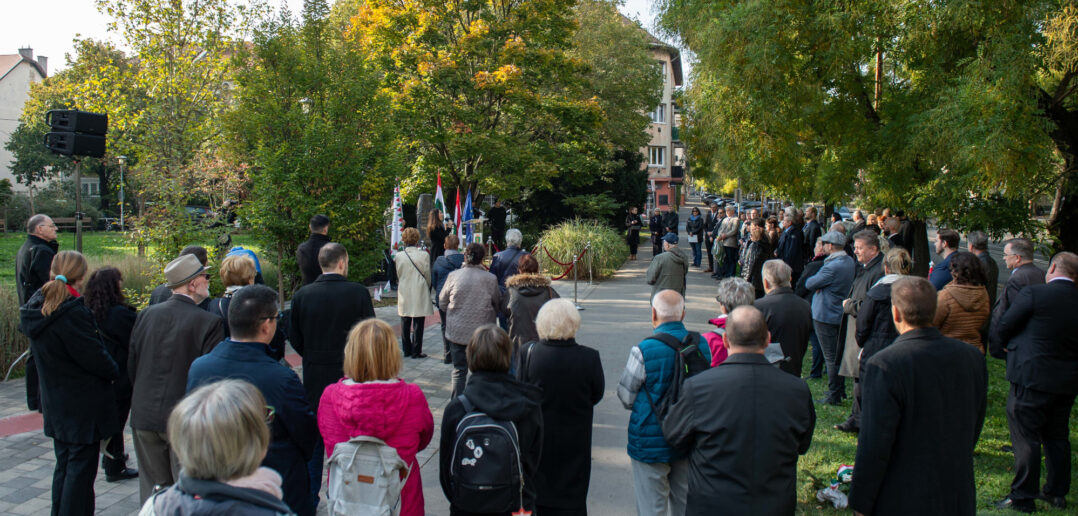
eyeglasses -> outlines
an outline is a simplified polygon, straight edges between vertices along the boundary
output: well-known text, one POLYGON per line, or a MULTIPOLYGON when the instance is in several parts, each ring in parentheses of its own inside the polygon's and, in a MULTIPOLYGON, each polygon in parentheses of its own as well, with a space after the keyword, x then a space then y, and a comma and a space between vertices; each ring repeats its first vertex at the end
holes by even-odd
POLYGON ((274 319, 278 321, 280 321, 283 317, 283 312, 278 311, 275 315, 273 315, 260 318, 263 319, 274 319))
POLYGON ((275 416, 275 407, 267 405, 265 408, 265 420, 267 424, 273 423, 275 416))

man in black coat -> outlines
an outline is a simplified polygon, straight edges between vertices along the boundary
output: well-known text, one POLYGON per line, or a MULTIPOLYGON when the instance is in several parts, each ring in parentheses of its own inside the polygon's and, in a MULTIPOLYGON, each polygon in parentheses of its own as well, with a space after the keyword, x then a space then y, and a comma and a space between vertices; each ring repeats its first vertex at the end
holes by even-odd
POLYGON ((779 239, 776 251, 774 255, 791 267, 791 279, 792 285, 796 283, 802 273, 804 266, 803 251, 804 241, 803 243, 804 236, 801 229, 794 224, 794 215, 787 213, 783 215, 781 224, 783 229, 779 239))
POLYGON ((1053 258, 1047 273, 1047 284, 1030 286, 1021 291, 996 326, 998 341, 1005 351, 1007 359, 1007 379, 1011 384, 1007 405, 1007 416, 1014 450, 1015 474, 1010 494, 996 506, 1032 513, 1035 498, 1041 498, 1057 508, 1064 508, 1071 477, 1071 453, 1068 422, 1078 389, 1078 320, 1074 316, 1074 308, 1078 303, 1078 255, 1062 251, 1053 258), (1045 452, 1047 475, 1043 491, 1039 490, 1042 445, 1045 452))
POLYGON ((330 223, 330 219, 324 215, 319 214, 312 217, 309 223, 310 234, 309 238, 298 246, 296 253, 298 266, 301 273, 302 285, 307 285, 315 281, 323 273, 318 260, 320 248, 331 241, 327 236, 330 223))
POLYGON ((851 413, 846 421, 833 427, 845 432, 858 432, 861 413, 861 387, 859 383, 860 370, 858 356, 861 350, 855 338, 858 312, 870 288, 884 276, 883 263, 884 255, 880 252, 878 237, 874 232, 863 230, 853 236, 855 252, 858 262, 857 273, 851 289, 850 297, 843 302, 843 311, 845 315, 840 340, 839 352, 845 373, 840 368, 840 374, 854 378, 855 384, 851 413))
MULTIPOLYGON (((173 296, 173 292, 167 283, 157 286, 151 293, 148 305, 154 305, 166 301, 173 296)), ((204 267, 208 264, 208 252, 203 246, 195 245, 190 245, 181 250, 177 258, 187 255, 194 255, 204 267)), ((198 307, 208 311, 211 299, 209 297, 198 303, 198 307)))
POLYGON ((811 394, 804 381, 783 373, 770 364, 763 354, 771 339, 763 314, 753 306, 741 306, 727 316, 723 343, 730 355, 723 363, 687 379, 683 384, 681 398, 672 406, 663 423, 663 434, 671 446, 691 449, 686 515, 741 514, 793 514, 796 507, 796 473, 798 456, 807 452, 812 440, 816 417, 811 394))
POLYGON ((871 358, 862 372, 863 411, 855 464, 856 469, 849 497, 849 506, 858 514, 877 516, 900 515, 972 515, 976 513, 973 453, 983 425, 986 408, 987 373, 984 358, 976 347, 944 336, 932 326, 937 304, 937 291, 925 278, 904 276, 893 283, 891 314, 900 336, 890 345, 871 358))
MULTIPOLYGON (((16 283, 20 306, 25 304, 34 293, 50 279, 50 270, 52 259, 58 251, 59 245, 57 241, 57 226, 48 215, 36 214, 27 221, 27 238, 18 251, 16 258, 16 283)), ((25 382, 28 410, 41 410, 38 373, 32 351, 27 355, 25 382)))
POLYGON ((495 245, 502 246, 504 243, 506 231, 507 211, 502 205, 502 199, 497 199, 486 214, 491 226, 492 235, 495 245))
POLYGON ((817 219, 818 215, 817 209, 810 205, 805 211, 805 223, 802 229, 803 237, 803 259, 807 262, 811 260, 815 256, 813 251, 817 240, 823 235, 822 228, 817 219))
POLYGON ((704 225, 705 233, 705 239, 704 244, 706 249, 708 261, 708 266, 704 273, 714 273, 714 257, 712 251, 715 239, 715 232, 724 215, 720 210, 719 202, 713 201, 709 204, 709 210, 705 215, 704 225))
MULTIPOLYGON (((344 350, 349 332, 356 323, 375 316, 370 295, 365 285, 348 281, 348 253, 342 244, 331 242, 321 247, 318 258, 322 273, 314 282, 299 289, 291 299, 289 342, 302 358, 303 383, 309 405, 316 415, 321 396, 326 387, 343 377, 344 350)), ((324 459, 324 446, 320 436, 316 436, 317 441, 308 465, 311 493, 311 502, 317 506, 324 459)))
POLYGON ((662 217, 662 222, 664 234, 669 233, 677 234, 679 230, 679 216, 674 206, 667 206, 662 217))
POLYGON ((315 418, 306 399, 303 386, 294 371, 271 358, 267 352, 267 347, 277 334, 278 315, 277 294, 273 289, 262 285, 253 285, 238 290, 229 305, 228 318, 231 336, 217 345, 210 353, 195 360, 190 369, 186 388, 188 393, 202 385, 224 379, 240 379, 251 383, 258 388, 273 411, 272 419, 268 420, 272 439, 262 465, 277 471, 282 477, 283 499, 296 514, 313 515, 316 509, 310 502, 309 474, 307 464, 312 456, 318 430, 315 418))
POLYGON ((769 260, 763 264, 762 273, 763 284, 766 294, 763 298, 757 299, 754 304, 764 315, 773 342, 779 343, 787 360, 780 364, 781 369, 799 378, 801 374, 803 360, 813 328, 810 304, 795 293, 791 287, 791 267, 781 260, 769 260))
POLYGON ((998 324, 1020 292, 1029 286, 1045 284, 1045 272, 1037 267, 1033 263, 1034 252, 1032 242, 1023 238, 1016 238, 1005 243, 1003 257, 1005 264, 1012 272, 996 302, 991 315, 991 328, 989 334, 989 354, 993 357, 1006 360, 1007 355, 998 333, 998 324))
POLYGON ((663 222, 663 216, 659 209, 655 209, 652 215, 649 219, 649 230, 651 233, 651 237, 653 252, 653 257, 659 255, 662 251, 662 236, 664 235, 663 222))
POLYGON ((132 383, 132 393, 130 424, 139 467, 140 499, 143 503, 154 492, 154 487, 172 485, 178 477, 179 464, 173 461, 167 434, 167 420, 172 410, 185 393, 188 369, 193 361, 211 350, 225 337, 221 318, 198 307, 198 303, 209 297, 209 280, 207 270, 194 255, 184 255, 169 263, 165 269, 166 281, 174 294, 166 301, 149 307, 138 314, 131 336, 128 360, 128 373, 132 383))

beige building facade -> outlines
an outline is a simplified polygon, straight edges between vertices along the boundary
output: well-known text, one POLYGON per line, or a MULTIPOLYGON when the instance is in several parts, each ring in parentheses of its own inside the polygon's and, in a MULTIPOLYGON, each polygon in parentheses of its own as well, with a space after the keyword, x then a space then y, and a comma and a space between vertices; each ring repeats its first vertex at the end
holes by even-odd
POLYGON ((32 48, 22 48, 15 54, 0 55, 0 179, 8 179, 16 190, 26 189, 16 182, 10 168, 13 157, 4 147, 18 126, 23 107, 29 95, 31 85, 47 77, 47 58, 43 56, 34 57, 32 48))
POLYGON ((678 50, 649 35, 652 56, 661 68, 663 76, 663 88, 660 103, 649 114, 651 121, 648 131, 650 138, 648 145, 641 150, 648 173, 649 187, 649 195, 648 204, 650 208, 678 205, 683 203, 684 157, 684 147, 681 143, 678 127, 679 116, 674 101, 674 93, 683 83, 681 56, 678 50))

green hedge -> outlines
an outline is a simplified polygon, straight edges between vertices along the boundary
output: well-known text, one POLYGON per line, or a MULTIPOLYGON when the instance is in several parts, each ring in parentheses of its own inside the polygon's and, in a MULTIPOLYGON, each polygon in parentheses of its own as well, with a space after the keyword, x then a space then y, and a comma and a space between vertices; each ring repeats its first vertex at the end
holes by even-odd
MULTIPOLYGON (((566 268, 554 262, 570 263, 574 257, 579 255, 589 241, 591 246, 580 262, 579 278, 587 280, 590 266, 594 279, 607 278, 618 269, 628 256, 628 248, 623 234, 598 221, 587 219, 573 219, 549 228, 541 235, 541 244, 547 250, 539 249, 536 254, 543 272, 555 278, 562 275, 566 268)), ((571 272, 568 278, 573 278, 571 272)))

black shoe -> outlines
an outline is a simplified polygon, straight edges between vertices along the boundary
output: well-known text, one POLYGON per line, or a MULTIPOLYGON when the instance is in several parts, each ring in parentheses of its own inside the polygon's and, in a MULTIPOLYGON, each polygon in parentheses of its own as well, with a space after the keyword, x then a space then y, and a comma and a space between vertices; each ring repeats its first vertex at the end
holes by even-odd
POLYGON ((106 473, 106 481, 110 483, 118 482, 124 480, 135 478, 139 476, 138 470, 126 467, 122 470, 115 473, 106 473))
POLYGON ((418 359, 428 358, 428 355, 423 353, 417 353, 419 354, 412 355, 411 358, 418 359))
POLYGON ((1035 504, 1031 501, 1017 501, 1009 496, 1006 498, 994 503, 995 508, 1004 510, 1008 509, 1024 513, 1031 513, 1035 512, 1035 504))
POLYGON ((857 434, 859 431, 859 427, 849 421, 844 422, 833 426, 835 429, 843 432, 857 434))
POLYGON ((836 398, 822 398, 814 401, 818 404, 823 404, 835 406, 841 405, 841 401, 836 398))
POLYGON ((451 362, 451 358, 448 353, 444 355, 443 359, 443 363, 446 364, 450 364, 451 362))
POLYGON ((1064 497, 1060 496, 1054 496, 1046 494, 1042 492, 1038 494, 1037 498, 1043 501, 1056 508, 1062 509, 1066 507, 1066 501, 1064 497))

